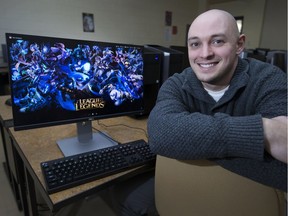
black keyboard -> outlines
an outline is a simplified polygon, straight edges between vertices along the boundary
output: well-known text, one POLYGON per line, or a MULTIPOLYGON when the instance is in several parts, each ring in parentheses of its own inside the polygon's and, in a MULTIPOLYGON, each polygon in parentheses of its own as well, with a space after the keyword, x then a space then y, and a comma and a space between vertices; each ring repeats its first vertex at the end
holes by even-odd
POLYGON ((134 141, 105 148, 89 152, 61 158, 40 163, 45 182, 47 191, 50 194, 101 178, 110 175, 144 165, 155 165, 156 155, 151 152, 148 144, 143 139, 134 141))

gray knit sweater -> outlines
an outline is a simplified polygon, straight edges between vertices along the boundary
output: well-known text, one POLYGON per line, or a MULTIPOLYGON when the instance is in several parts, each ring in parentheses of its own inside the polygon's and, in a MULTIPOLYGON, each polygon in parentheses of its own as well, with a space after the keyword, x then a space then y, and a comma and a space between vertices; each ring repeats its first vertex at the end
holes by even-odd
POLYGON ((274 159, 264 150, 262 117, 272 118, 281 115, 287 116, 287 75, 275 66, 255 60, 240 58, 229 88, 221 99, 217 102, 205 91, 201 83, 196 77, 191 68, 185 69, 182 73, 173 75, 162 85, 158 95, 157 103, 151 112, 148 119, 148 131, 150 148, 157 154, 181 160, 209 159, 214 161, 223 167, 231 171, 254 180, 263 184, 287 191, 287 164, 274 159))

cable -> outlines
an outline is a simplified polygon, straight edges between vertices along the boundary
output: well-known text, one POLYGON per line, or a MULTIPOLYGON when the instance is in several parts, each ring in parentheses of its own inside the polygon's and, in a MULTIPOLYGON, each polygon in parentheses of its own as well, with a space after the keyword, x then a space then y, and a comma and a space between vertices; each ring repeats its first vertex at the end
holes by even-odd
MULTIPOLYGON (((131 129, 138 130, 142 131, 145 135, 148 140, 148 135, 146 131, 147 130, 145 130, 142 128, 134 127, 124 124, 118 124, 108 125, 110 126, 103 124, 105 123, 101 123, 100 120, 96 120, 98 125, 101 126, 106 127, 104 128, 115 127, 123 127, 123 126, 131 129)), ((99 130, 93 127, 93 129, 97 130, 98 132, 99 130)))

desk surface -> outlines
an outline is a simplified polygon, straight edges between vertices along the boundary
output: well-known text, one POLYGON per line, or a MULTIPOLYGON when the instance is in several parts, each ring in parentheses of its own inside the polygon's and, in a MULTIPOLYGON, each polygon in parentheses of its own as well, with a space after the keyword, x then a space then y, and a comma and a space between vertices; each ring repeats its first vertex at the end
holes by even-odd
POLYGON ((12 112, 11 106, 6 105, 5 102, 6 100, 10 98, 10 95, 6 95, 4 96, 0 96, 0 110, 1 114, 0 115, 0 119, 4 126, 6 126, 7 123, 10 127, 11 126, 13 117, 12 112))
MULTIPOLYGON (((37 187, 45 200, 49 202, 50 208, 57 209, 57 205, 61 206, 61 203, 78 196, 82 196, 87 192, 93 190, 97 191, 97 187, 116 179, 127 174, 137 170, 135 169, 110 176, 66 190, 49 195, 46 193, 44 181, 40 166, 40 162, 59 158, 64 156, 56 144, 56 140, 64 138, 76 136, 76 124, 68 124, 66 125, 55 126, 19 131, 15 131, 14 128, 10 128, 9 132, 12 136, 15 142, 15 146, 28 170, 33 178, 37 187)), ((124 117, 119 117, 96 121, 96 120, 92 122, 93 127, 107 133, 109 135, 118 142, 123 143, 139 139, 143 139, 147 141, 146 128, 146 118, 138 119, 126 116, 124 117)), ((4 105, 4 110, 2 109, 3 105, 2 98, 1 96, 1 102, 0 111, 3 119, 8 119, 12 116, 11 107, 4 105)))
POLYGON ((1 114, 0 116, 1 120, 5 121, 7 120, 11 120, 13 118, 12 113, 12 111, 11 106, 6 105, 5 102, 6 100, 10 98, 10 95, 6 95, 4 96, 0 96, 0 110, 1 114))

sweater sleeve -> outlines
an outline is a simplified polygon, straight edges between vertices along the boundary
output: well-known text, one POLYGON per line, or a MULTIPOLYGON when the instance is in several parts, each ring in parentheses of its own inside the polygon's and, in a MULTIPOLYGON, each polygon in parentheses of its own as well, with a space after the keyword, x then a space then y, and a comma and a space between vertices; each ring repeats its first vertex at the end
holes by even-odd
POLYGON ((159 92, 156 106, 151 112, 148 119, 148 127, 149 143, 153 151, 158 154, 168 157, 185 160, 196 159, 207 159, 220 158, 239 157, 250 158, 259 160, 263 159, 264 149, 262 119, 261 115, 256 115, 232 117, 224 113, 217 113, 214 115, 207 115, 193 110, 193 99, 189 102, 188 96, 183 93, 182 82, 178 76, 174 76, 173 79, 168 79, 162 86, 159 92))

